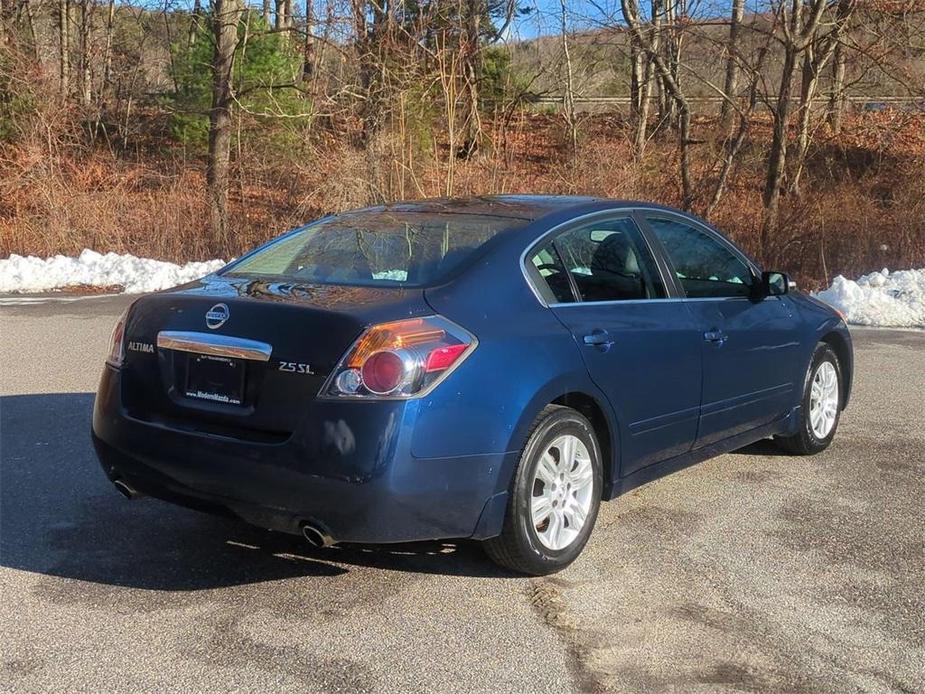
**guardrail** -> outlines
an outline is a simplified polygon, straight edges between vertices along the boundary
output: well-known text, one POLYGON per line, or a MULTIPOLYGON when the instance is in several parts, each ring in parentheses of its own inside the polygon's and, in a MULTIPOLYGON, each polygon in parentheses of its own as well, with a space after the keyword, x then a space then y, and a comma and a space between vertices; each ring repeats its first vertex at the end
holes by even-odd
MULTIPOLYGON (((925 110, 925 98, 921 97, 897 96, 868 96, 846 95, 844 100, 852 107, 879 106, 910 106, 925 110)), ((576 105, 583 104, 630 105, 632 97, 610 96, 574 96, 572 100, 576 105)), ((565 96, 527 96, 526 101, 541 105, 564 105, 565 96)), ((690 104, 721 104, 726 100, 722 97, 716 96, 695 96, 686 98, 690 104)), ((812 99, 813 103, 828 103, 829 96, 817 96, 812 99)))

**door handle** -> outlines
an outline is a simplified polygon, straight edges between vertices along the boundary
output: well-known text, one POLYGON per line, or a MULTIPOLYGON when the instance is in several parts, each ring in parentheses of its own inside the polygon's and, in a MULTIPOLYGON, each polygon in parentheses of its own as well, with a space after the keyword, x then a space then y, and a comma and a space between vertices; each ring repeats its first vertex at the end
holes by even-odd
POLYGON ((717 329, 713 329, 704 333, 704 337, 705 341, 716 344, 720 346, 728 339, 728 335, 721 330, 717 329))
POLYGON ((597 329, 588 334, 583 336, 582 340, 585 345, 598 347, 602 349, 602 351, 607 351, 614 343, 614 341, 606 330, 597 329))

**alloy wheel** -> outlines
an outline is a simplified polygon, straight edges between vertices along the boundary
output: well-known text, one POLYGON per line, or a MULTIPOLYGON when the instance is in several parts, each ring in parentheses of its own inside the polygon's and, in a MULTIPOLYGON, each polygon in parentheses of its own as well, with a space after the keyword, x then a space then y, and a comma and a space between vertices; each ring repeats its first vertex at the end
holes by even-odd
POLYGON ((826 438, 833 429, 837 416, 839 401, 839 390, 837 370, 831 361, 823 361, 816 370, 811 386, 810 399, 810 426, 814 435, 820 440, 826 438))
POLYGON ((554 439, 545 450, 537 466, 533 484, 530 508, 532 523, 540 541, 547 549, 562 550, 575 541, 585 524, 592 503, 594 472, 590 455, 584 443, 575 435, 565 434, 554 439))

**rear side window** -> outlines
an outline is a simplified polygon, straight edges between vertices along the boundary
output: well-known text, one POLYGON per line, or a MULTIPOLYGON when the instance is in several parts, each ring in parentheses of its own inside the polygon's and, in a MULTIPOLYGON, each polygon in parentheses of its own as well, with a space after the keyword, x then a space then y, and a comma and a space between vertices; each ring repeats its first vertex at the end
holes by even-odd
POLYGON ((552 243, 533 257, 533 261, 553 294, 559 295, 569 289, 568 300, 572 300, 572 287, 582 302, 633 300, 663 298, 665 291, 653 259, 632 219, 624 218, 582 226, 562 233, 552 243), (553 250, 555 257, 553 261, 542 262, 545 253, 552 255, 553 250))
POLYGON ((687 296, 692 298, 737 297, 750 296, 754 279, 750 267, 724 243, 705 231, 673 219, 647 217, 647 222, 664 247, 679 280, 687 296))
POLYGON ((426 286, 434 283, 460 266, 500 232, 524 226, 529 220, 486 215, 442 214, 377 209, 348 213, 319 221, 275 242, 233 265, 221 274, 232 276, 257 276, 292 282, 381 286, 426 286))
POLYGON ((550 242, 541 248, 530 258, 536 274, 539 278, 541 292, 549 303, 566 303, 574 301, 574 296, 568 276, 554 245, 550 242))

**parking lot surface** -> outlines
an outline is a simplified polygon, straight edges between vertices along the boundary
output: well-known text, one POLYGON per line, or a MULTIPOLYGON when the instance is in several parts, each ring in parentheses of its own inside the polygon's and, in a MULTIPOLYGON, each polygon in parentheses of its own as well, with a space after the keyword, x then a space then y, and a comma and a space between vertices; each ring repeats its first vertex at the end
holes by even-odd
POLYGON ((925 333, 854 330, 857 366, 854 396, 832 447, 814 458, 788 458, 764 442, 675 474, 604 505, 589 545, 574 566, 555 576, 533 579, 506 574, 489 563, 475 543, 456 542, 314 550, 306 542, 147 499, 129 502, 117 494, 97 467, 88 435, 93 395, 112 324, 129 299, 113 297, 0 303, 0 691, 504 691, 531 692, 601 691, 925 691, 925 333))

